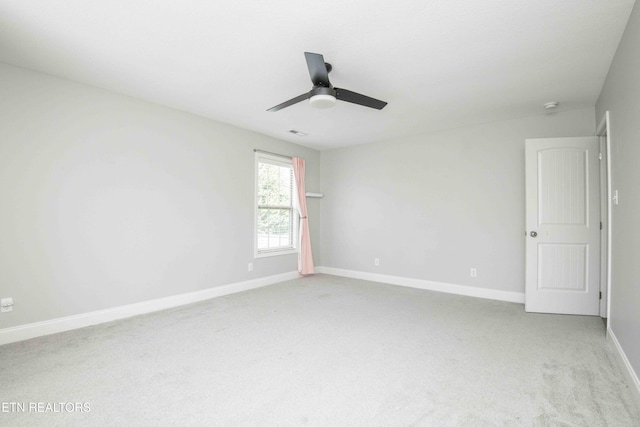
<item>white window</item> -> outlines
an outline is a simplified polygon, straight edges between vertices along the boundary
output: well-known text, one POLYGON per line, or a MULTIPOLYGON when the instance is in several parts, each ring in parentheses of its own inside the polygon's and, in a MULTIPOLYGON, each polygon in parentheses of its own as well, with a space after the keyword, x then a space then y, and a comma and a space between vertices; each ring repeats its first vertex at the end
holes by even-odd
POLYGON ((287 158, 256 152, 255 164, 256 168, 256 208, 255 231, 255 256, 259 257, 284 254, 297 252, 297 216, 295 190, 295 182, 291 160, 287 158))

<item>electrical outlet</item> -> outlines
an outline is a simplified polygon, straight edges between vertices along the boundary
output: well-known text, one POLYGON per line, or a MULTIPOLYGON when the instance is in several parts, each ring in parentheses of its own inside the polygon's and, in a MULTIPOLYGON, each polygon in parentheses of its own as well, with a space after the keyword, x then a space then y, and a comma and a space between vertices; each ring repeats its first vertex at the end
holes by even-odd
POLYGON ((379 258, 375 258, 374 260, 374 264, 375 266, 379 266, 380 265, 380 261, 379 258))
POLYGON ((14 301, 13 303, 13 298, 2 298, 4 299, 0 299, 0 312, 4 313, 5 312, 11 312, 13 309, 14 301))
POLYGON ((253 271, 253 263, 248 263, 248 271, 251 272, 253 271))
POLYGON ((471 268, 470 271, 470 277, 477 277, 477 269, 475 268, 471 268))

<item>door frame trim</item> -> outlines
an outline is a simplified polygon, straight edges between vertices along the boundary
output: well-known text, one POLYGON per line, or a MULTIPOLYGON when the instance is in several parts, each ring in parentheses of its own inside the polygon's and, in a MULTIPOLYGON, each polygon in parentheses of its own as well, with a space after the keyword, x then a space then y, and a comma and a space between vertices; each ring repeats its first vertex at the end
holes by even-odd
POLYGON ((606 318, 610 318, 611 312, 611 278, 612 244, 612 202, 611 198, 612 190, 611 149, 610 112, 606 111, 597 128, 596 134, 604 144, 606 161, 606 176, 600 175, 600 184, 604 187, 606 195, 606 200, 601 199, 601 211, 604 206, 607 212, 606 227, 604 227, 606 234, 606 244, 607 248, 606 252, 601 251, 601 263, 606 269, 606 274, 601 274, 601 291, 604 287, 607 296, 606 309, 601 306, 600 317, 606 318))

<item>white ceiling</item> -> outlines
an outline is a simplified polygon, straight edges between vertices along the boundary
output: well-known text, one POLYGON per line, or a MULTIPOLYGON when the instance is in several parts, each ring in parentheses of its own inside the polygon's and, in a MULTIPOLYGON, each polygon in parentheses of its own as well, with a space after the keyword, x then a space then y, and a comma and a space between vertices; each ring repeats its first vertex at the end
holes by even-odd
POLYGON ((0 0, 0 61, 73 80, 183 110, 285 140, 319 149, 366 143, 478 123, 542 114, 545 101, 560 101, 559 110, 594 106, 635 0, 322 0, 229 0, 76 0, 54 1, 0 0), (312 89, 303 52, 321 53, 334 68, 329 77, 334 85, 389 102, 388 106, 380 111, 343 102, 328 110, 313 109, 306 101, 273 114, 266 109, 312 89), (292 128, 309 134, 303 138, 289 133, 292 128))

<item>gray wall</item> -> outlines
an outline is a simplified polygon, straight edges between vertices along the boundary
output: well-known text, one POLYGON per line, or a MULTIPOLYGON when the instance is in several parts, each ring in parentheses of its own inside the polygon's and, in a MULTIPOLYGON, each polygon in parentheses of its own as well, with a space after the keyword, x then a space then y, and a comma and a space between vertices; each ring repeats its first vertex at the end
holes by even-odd
MULTIPOLYGON (((325 199, 308 199, 314 255, 317 265, 518 292, 524 291, 524 138, 587 135, 595 133, 593 108, 468 127, 434 134, 321 153, 196 116, 64 80, 0 64, 0 297, 14 297, 16 311, 0 316, 0 328, 14 326, 174 295, 295 270, 296 256, 253 259, 253 147, 306 158, 308 191, 324 191, 325 199), (478 268, 478 278, 469 278, 469 267, 478 268), (247 262, 255 262, 254 273, 247 272, 247 262), (373 267, 373 257, 380 257, 381 266, 373 267)), ((632 192, 620 184, 623 197, 631 203, 632 192)), ((619 90, 624 99, 629 82, 619 90)), ((625 159, 619 152, 617 163, 625 159)))
MULTIPOLYGON (((68 81, 0 64, 0 297, 14 297, 15 311, 0 315, 0 329, 7 327, 118 306, 296 270, 296 255, 253 259, 254 147, 305 158, 307 162, 307 187, 311 192, 319 190, 319 152, 184 113, 68 81), (255 263, 254 273, 247 272, 247 262, 255 263)), ((314 252, 318 261, 319 200, 308 200, 314 252)))
POLYGON ((595 131, 594 109, 586 109, 467 127, 439 133, 368 145, 322 152, 321 171, 322 189, 325 194, 322 205, 322 258, 323 266, 508 291, 524 292, 525 201, 524 188, 524 142, 526 138, 594 135, 595 131), (478 278, 470 278, 470 267, 478 268, 478 278), (374 267, 374 257, 380 258, 380 267, 374 267))
POLYGON ((640 263, 638 259, 640 252, 640 57, 640 6, 636 4, 610 69, 604 86, 596 106, 596 118, 599 122, 608 109, 611 115, 610 130, 612 173, 612 186, 619 191, 620 203, 612 209, 612 277, 609 324, 636 373, 640 373, 640 263))

